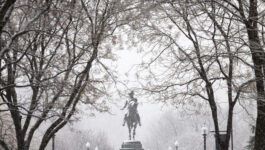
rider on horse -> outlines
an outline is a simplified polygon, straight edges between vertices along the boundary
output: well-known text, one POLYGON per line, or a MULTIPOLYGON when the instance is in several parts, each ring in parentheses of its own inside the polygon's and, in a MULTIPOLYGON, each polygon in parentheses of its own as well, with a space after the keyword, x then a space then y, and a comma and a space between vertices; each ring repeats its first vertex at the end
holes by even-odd
POLYGON ((121 110, 125 109, 127 106, 127 111, 124 117, 123 127, 124 125, 125 127, 125 123, 128 117, 129 105, 131 103, 136 103, 136 110, 135 111, 139 125, 141 126, 140 118, 139 114, 137 110, 138 103, 136 98, 134 98, 134 91, 131 91, 129 94, 130 99, 128 102, 127 100, 124 106, 121 110))

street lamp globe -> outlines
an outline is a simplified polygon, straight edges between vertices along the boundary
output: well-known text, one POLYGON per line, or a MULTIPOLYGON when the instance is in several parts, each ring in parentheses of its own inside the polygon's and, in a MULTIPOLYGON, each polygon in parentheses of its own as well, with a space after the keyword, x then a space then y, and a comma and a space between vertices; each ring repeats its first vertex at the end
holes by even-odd
POLYGON ((208 130, 206 126, 203 126, 202 129, 202 135, 207 135, 208 130))
POLYGON ((179 144, 177 140, 176 140, 174 144, 176 149, 177 150, 178 150, 179 144))
POLYGON ((174 144, 176 148, 177 147, 179 146, 179 145, 178 141, 176 140, 174 144))

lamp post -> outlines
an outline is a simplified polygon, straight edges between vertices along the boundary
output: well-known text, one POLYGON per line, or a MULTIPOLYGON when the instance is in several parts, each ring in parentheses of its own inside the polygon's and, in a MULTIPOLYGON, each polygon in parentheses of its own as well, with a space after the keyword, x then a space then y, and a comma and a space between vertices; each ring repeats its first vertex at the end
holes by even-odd
POLYGON ((204 141, 204 150, 206 150, 206 138, 208 130, 207 127, 203 126, 202 129, 202 133, 204 141))
POLYGON ((98 150, 98 146, 97 147, 96 145, 95 150, 98 150))
POLYGON ((174 145, 175 145, 176 150, 178 150, 179 145, 178 141, 175 141, 174 145))
POLYGON ((90 143, 88 141, 85 146, 86 146, 87 150, 90 150, 90 143))

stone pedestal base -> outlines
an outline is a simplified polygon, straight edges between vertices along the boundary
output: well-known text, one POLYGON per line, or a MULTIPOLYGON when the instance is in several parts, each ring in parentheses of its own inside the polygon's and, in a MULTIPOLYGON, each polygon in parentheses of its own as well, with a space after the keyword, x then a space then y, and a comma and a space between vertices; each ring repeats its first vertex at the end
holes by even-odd
POLYGON ((144 150, 142 147, 142 145, 140 141, 124 141, 122 144, 121 148, 119 149, 122 150, 144 150))

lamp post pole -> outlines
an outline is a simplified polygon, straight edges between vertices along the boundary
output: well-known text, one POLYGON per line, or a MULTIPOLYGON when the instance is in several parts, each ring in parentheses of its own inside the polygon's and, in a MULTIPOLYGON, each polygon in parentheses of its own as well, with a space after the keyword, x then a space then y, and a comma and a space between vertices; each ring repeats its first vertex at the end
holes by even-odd
POLYGON ((204 150, 206 150, 206 141, 207 131, 207 127, 203 126, 205 127, 202 127, 202 132, 204 143, 204 150))
POLYGON ((204 142, 204 150, 206 150, 206 134, 203 134, 204 142))

